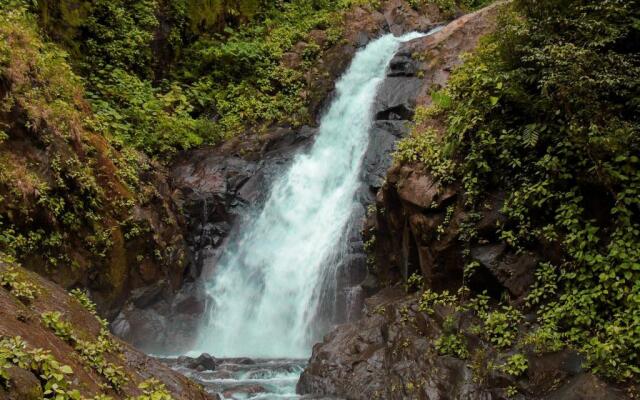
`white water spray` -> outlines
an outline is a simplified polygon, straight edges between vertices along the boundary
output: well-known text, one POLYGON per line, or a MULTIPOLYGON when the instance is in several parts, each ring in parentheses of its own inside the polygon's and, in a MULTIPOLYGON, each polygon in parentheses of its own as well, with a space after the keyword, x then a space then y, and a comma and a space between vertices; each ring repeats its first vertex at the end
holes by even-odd
POLYGON ((325 288, 322 283, 329 281, 344 250, 341 240, 355 205, 354 195, 359 186, 359 176, 372 122, 371 110, 379 84, 384 80, 387 67, 401 43, 424 35, 417 32, 399 37, 386 35, 374 41, 357 53, 349 69, 336 85, 338 95, 322 119, 316 141, 308 153, 297 156, 286 173, 276 181, 262 210, 255 219, 241 228, 240 233, 226 248, 208 290, 215 302, 209 324, 203 330, 198 350, 221 356, 278 357, 301 358, 309 356, 311 342, 323 333, 314 328, 314 317, 325 288))

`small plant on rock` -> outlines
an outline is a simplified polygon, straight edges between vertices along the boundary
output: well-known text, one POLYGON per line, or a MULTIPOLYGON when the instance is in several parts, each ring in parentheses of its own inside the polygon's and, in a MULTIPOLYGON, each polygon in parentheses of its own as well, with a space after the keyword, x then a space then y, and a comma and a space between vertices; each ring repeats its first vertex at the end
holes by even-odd
POLYGON ((39 289, 35 284, 28 281, 22 275, 16 268, 10 267, 0 274, 0 286, 6 289, 16 298, 22 302, 27 304, 34 300, 39 293, 39 289))
POLYGON ((528 367, 528 361, 526 357, 522 354, 514 354, 508 358, 506 362, 498 367, 501 371, 507 374, 517 378, 523 375, 527 371, 528 367))
POLYGON ((71 384, 67 377, 73 373, 73 370, 67 365, 62 364, 53 357, 50 352, 39 348, 29 349, 25 341, 18 336, 0 339, 0 383, 7 384, 9 376, 6 370, 13 366, 33 372, 37 376, 38 376, 43 384, 43 393, 45 399, 65 400, 79 400, 82 398, 79 392, 70 388, 71 384))
POLYGON ((70 291, 70 295, 74 298, 89 312, 94 315, 96 315, 96 306, 87 295, 87 292, 77 288, 70 291))
POLYGON ((511 346, 516 338, 518 329, 518 324, 521 319, 521 315, 517 310, 510 306, 503 306, 501 310, 493 311, 487 314, 484 323, 486 335, 487 339, 499 348, 505 348, 511 346))
POLYGON ((143 382, 138 386, 143 392, 143 394, 139 396, 130 398, 127 400, 173 400, 173 398, 166 388, 166 386, 156 379, 152 378, 143 382))
POLYGON ((444 334, 435 340, 434 345, 440 355, 446 355, 455 357, 461 359, 467 359, 469 356, 469 352, 467 348, 466 342, 463 335, 459 333, 454 334, 444 334))
POLYGON ((62 316, 60 312, 54 311, 56 312, 45 312, 41 315, 41 319, 44 325, 48 328, 52 330, 56 336, 62 339, 66 342, 72 344, 76 342, 77 340, 74 334, 74 331, 72 326, 69 322, 62 320, 62 316))
POLYGON ((423 293, 419 302, 419 311, 424 312, 430 315, 434 314, 434 305, 451 305, 455 304, 456 300, 456 296, 451 294, 446 290, 440 293, 437 293, 427 288, 423 293))

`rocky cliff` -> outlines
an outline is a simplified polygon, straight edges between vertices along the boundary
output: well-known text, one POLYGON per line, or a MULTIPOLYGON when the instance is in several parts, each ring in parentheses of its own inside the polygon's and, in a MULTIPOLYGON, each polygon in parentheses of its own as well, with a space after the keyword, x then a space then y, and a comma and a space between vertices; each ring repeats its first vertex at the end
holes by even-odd
MULTIPOLYGON (((465 195, 458 183, 443 183, 424 166, 414 161, 395 164, 386 174, 364 228, 369 254, 369 274, 362 287, 370 297, 365 302, 365 315, 360 321, 340 326, 314 347, 310 363, 298 383, 298 393, 334 395, 350 399, 606 399, 627 398, 632 392, 604 382, 584 369, 584 359, 573 350, 549 351, 530 340, 523 348, 506 350, 516 334, 526 336, 529 315, 520 320, 508 309, 492 312, 490 305, 506 295, 514 306, 523 303, 535 280, 535 268, 540 257, 557 257, 558 249, 544 246, 534 251, 516 253, 498 238, 497 228, 505 217, 500 213, 505 193, 490 193, 484 210, 472 220, 478 240, 469 249, 460 233, 470 217, 464 213, 465 195), (460 306, 457 297, 472 299, 471 293, 484 293, 465 306, 460 306), (466 268, 474 268, 473 275, 463 283, 466 268), (470 255, 475 262, 467 264, 465 254, 470 255)), ((397 55, 381 92, 380 101, 391 106, 392 114, 378 113, 380 119, 399 119, 412 113, 416 104, 426 106, 432 102, 431 94, 446 84, 450 71, 461 62, 461 55, 475 47, 480 37, 493 29, 501 5, 497 4, 454 21, 437 34, 407 43, 397 55)), ((436 118, 427 118, 425 123, 432 129, 442 129, 443 123, 436 118)))

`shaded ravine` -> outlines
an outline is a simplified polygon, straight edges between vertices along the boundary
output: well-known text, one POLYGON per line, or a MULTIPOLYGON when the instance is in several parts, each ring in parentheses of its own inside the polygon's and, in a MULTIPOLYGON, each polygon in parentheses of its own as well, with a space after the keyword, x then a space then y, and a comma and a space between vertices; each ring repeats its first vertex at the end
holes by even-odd
POLYGON ((373 105, 380 85, 385 79, 388 66, 401 43, 426 35, 419 33, 410 33, 400 37, 388 34, 372 42, 356 54, 351 66, 336 85, 336 96, 323 118, 315 142, 310 150, 295 157, 287 171, 275 181, 262 208, 255 211, 229 240, 208 284, 208 292, 214 303, 200 334, 200 341, 191 354, 209 353, 217 357, 250 357, 258 360, 258 378, 253 367, 242 367, 232 361, 221 362, 231 370, 216 368, 216 372, 192 372, 193 378, 202 382, 213 393, 223 393, 230 398, 295 398, 295 384, 304 366, 300 360, 309 357, 313 343, 318 341, 335 323, 337 291, 336 271, 348 250, 346 235, 354 223, 354 210, 361 206, 355 193, 362 187, 362 166, 374 120, 373 105))

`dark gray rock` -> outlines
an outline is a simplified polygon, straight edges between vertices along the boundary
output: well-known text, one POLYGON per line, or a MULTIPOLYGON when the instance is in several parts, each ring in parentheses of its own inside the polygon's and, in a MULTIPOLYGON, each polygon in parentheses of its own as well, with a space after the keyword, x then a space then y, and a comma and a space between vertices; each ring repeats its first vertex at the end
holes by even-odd
POLYGON ((216 369, 218 363, 216 359, 207 353, 204 353, 197 357, 198 358, 193 358, 184 356, 178 357, 177 364, 185 368, 201 372, 204 371, 212 371, 216 369))
POLYGON ((472 257, 479 261, 486 271, 489 271, 498 282, 503 286, 516 298, 521 298, 527 294, 530 287, 535 281, 535 273, 538 262, 537 256, 529 252, 518 254, 508 251, 505 243, 496 243, 475 247, 471 249, 471 253, 472 257))
POLYGON ((425 82, 419 78, 399 76, 389 76, 381 85, 375 102, 373 108, 373 112, 376 120, 410 120, 413 115, 416 103, 416 99, 425 82))
POLYGON ((364 164, 362 176, 363 181, 374 191, 381 187, 392 161, 391 153, 395 150, 397 141, 405 135, 408 131, 408 126, 406 121, 376 121, 371 129, 369 145, 363 163, 364 164))
POLYGON ((162 280, 152 285, 132 291, 130 296, 130 300, 136 307, 140 308, 144 308, 153 303, 158 301, 161 297, 163 293, 168 287, 168 283, 166 280, 162 280))
POLYGON ((389 70, 387 76, 392 77, 411 77, 415 76, 418 70, 417 63, 412 59, 410 55, 403 52, 401 52, 395 56, 390 63, 389 70))
POLYGON ((357 34, 356 45, 357 48, 362 48, 366 46, 370 41, 370 38, 368 33, 362 31, 357 34))
POLYGON ((555 392, 545 398, 545 400, 619 400, 628 399, 624 392, 616 389, 610 385, 602 381, 593 375, 587 373, 583 373, 574 378, 567 384, 555 392))
POLYGON ((257 157, 245 159, 233 153, 229 154, 222 150, 207 148, 199 149, 183 154, 172 168, 171 180, 178 193, 176 197, 187 218, 188 223, 186 239, 191 260, 185 273, 186 281, 178 292, 172 292, 166 281, 134 291, 129 302, 123 308, 111 325, 112 331, 139 348, 156 354, 177 353, 188 350, 195 342, 202 317, 211 306, 212 302, 207 296, 202 277, 213 274, 224 244, 237 228, 239 219, 258 209, 265 200, 272 182, 287 168, 294 156, 311 145, 317 129, 303 126, 298 132, 284 128, 277 128, 263 145, 257 157))

